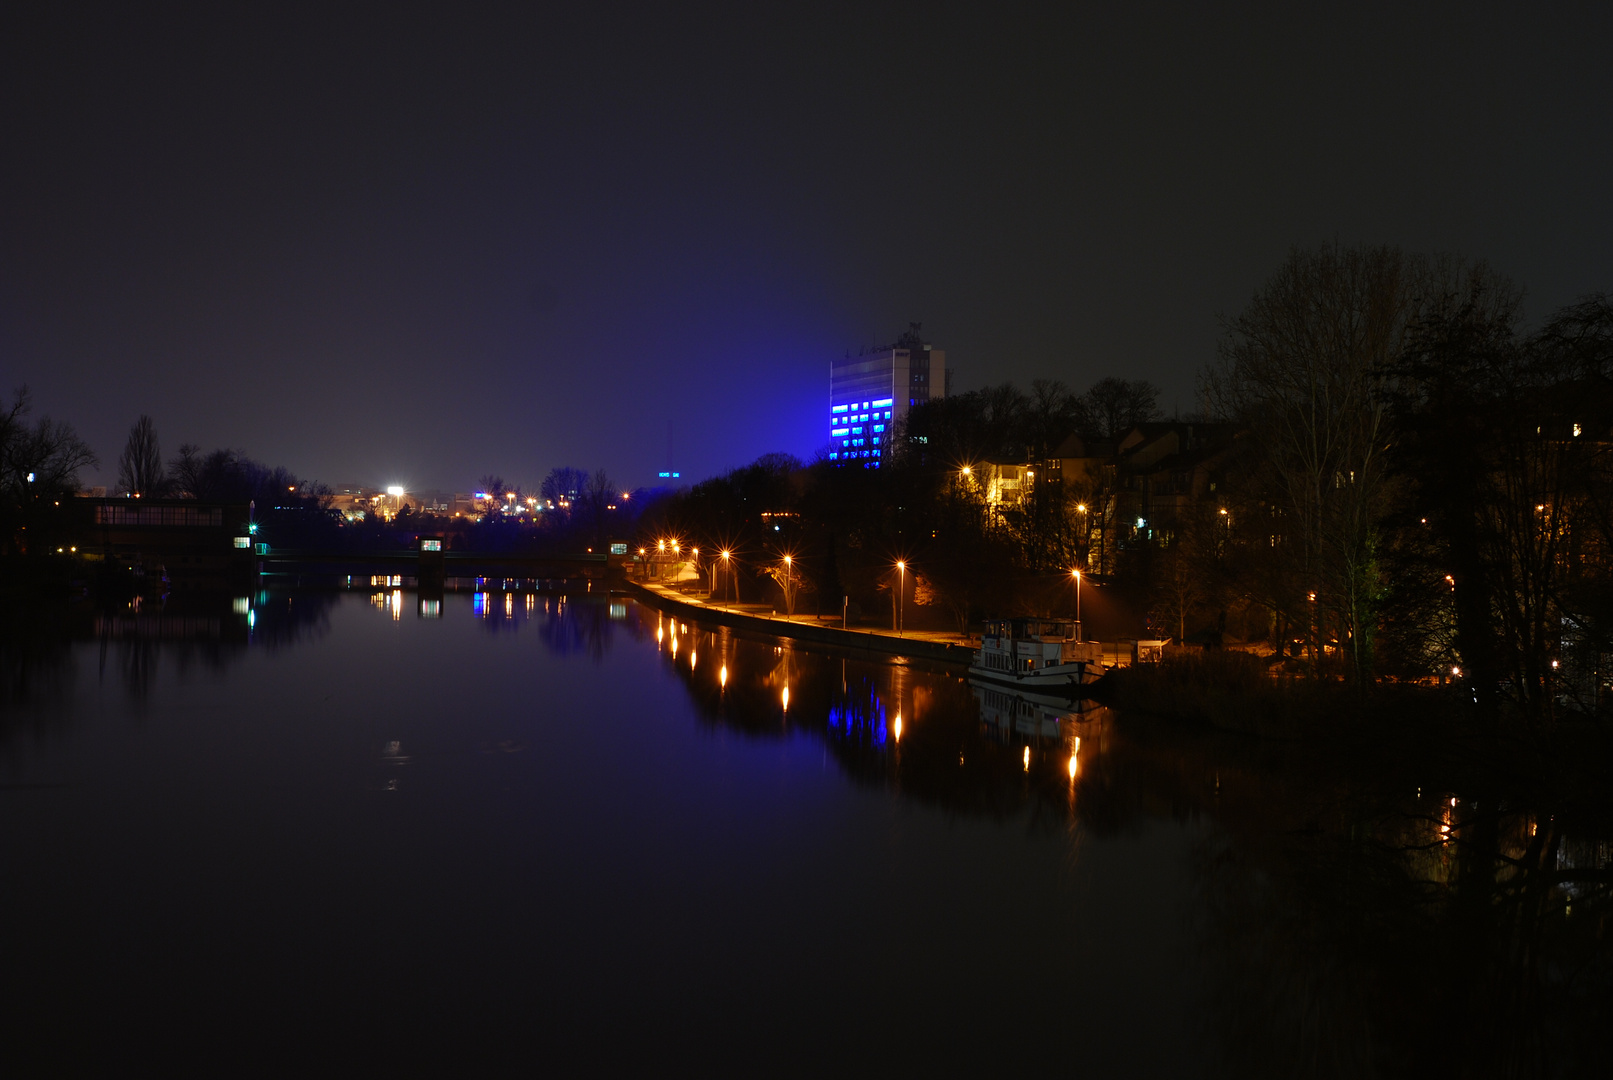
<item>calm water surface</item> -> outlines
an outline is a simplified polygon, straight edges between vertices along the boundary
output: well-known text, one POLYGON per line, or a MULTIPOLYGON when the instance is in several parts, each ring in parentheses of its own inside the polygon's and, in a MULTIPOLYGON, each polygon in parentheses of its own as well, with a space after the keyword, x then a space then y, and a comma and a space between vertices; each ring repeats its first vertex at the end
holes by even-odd
POLYGON ((66 1059, 150 1056, 285 1069, 318 1060, 659 1066, 791 1071, 848 1063, 908 1070, 1045 1066, 1100 1075, 1197 1075, 1220 1053, 1205 1018, 1214 965, 1200 919, 1207 824, 1189 807, 1126 785, 1107 757, 1117 734, 1101 710, 1053 725, 979 696, 952 669, 834 654, 672 621, 623 598, 451 594, 438 602, 387 592, 276 594, 93 619, 74 641, 11 662, 0 762, 4 945, 16 1032, 66 1059))
POLYGON ((424 597, 390 588, 176 599, 138 613, 0 611, 0 933, 9 1056, 123 1072, 136 1062, 222 1075, 326 1071, 487 1072, 505 1068, 770 1074, 842 1071, 1143 1076, 1602 1076, 1613 1049, 1612 842, 1607 740, 1581 729, 1582 754, 1531 770, 1529 741, 1481 740, 1461 725, 1383 720, 1284 743, 1092 709, 1071 714, 970 687, 955 669, 828 651, 674 621, 623 598, 509 593, 424 597))

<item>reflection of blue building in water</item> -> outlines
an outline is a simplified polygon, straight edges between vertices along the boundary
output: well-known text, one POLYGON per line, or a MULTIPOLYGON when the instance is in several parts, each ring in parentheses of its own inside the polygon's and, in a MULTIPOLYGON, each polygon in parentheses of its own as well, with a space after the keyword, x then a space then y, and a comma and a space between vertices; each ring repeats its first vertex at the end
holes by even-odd
POLYGON ((829 426, 831 442, 829 459, 839 462, 856 462, 876 468, 888 454, 891 434, 914 406, 946 396, 945 353, 919 341, 916 332, 908 333, 897 345, 832 361, 829 426))
POLYGON ((831 735, 859 742, 870 742, 876 746, 884 746, 889 735, 886 712, 883 702, 869 683, 859 688, 864 692, 855 696, 849 693, 838 700, 832 701, 828 712, 827 723, 831 735))

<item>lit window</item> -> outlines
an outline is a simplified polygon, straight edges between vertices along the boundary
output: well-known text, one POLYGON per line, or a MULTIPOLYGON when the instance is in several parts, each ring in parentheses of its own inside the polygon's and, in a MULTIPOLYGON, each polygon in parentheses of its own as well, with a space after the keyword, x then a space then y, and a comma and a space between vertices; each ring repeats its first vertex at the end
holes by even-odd
POLYGON ((237 549, 250 549, 252 545, 251 537, 235 537, 233 540, 234 547, 237 549))
POLYGON ((885 425, 881 424, 873 425, 872 430, 874 432, 883 432, 885 429, 885 425))
POLYGON ((421 539, 421 550, 428 552, 440 552, 442 549, 442 539, 421 539))
POLYGON ((882 399, 877 401, 873 402, 873 407, 878 408, 887 407, 893 405, 893 399, 882 399))

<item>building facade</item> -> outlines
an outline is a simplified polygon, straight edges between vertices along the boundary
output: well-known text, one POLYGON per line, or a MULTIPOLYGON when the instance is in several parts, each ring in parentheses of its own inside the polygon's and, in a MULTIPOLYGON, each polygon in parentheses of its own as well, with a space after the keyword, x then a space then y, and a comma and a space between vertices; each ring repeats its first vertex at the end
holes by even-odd
POLYGON ((898 345, 830 361, 829 459, 838 463, 878 467, 889 454, 891 435, 912 407, 946 396, 945 352, 906 338, 898 345))

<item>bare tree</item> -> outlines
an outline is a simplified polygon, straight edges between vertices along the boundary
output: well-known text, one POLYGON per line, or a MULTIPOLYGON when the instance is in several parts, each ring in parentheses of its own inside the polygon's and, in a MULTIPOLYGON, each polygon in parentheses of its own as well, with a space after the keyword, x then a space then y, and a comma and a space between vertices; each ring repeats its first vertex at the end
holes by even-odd
POLYGON ((202 458, 200 448, 194 444, 185 443, 180 446, 176 457, 170 460, 168 470, 170 489, 173 494, 181 498, 198 498, 197 491, 201 484, 202 458))
POLYGON ((600 468, 586 479, 582 496, 594 531, 596 544, 603 544, 606 540, 606 514, 614 506, 618 493, 606 471, 600 468))
POLYGON ((67 423, 54 421, 46 414, 30 427, 24 419, 31 410, 29 389, 25 386, 15 391, 11 406, 0 414, 0 484, 9 496, 22 498, 30 494, 70 494, 77 489, 79 470, 97 464, 97 457, 67 423))
POLYGON ((96 456, 68 424, 43 416, 32 426, 25 421, 31 409, 29 390, 24 386, 15 391, 10 407, 0 408, 0 551, 30 551, 30 538, 38 545, 41 526, 59 502, 77 491, 79 470, 97 464, 96 456))
POLYGON ((565 512, 583 497, 588 485, 590 475, 584 470, 569 466, 554 468, 547 474, 540 487, 540 495, 551 509, 565 512))
POLYGON ((161 456, 160 446, 154 423, 148 415, 142 414, 131 428, 124 449, 120 455, 117 487, 118 493, 149 497, 160 497, 165 494, 168 486, 161 456))
POLYGON ((263 469, 238 451, 222 448, 203 454, 198 446, 186 443, 181 445, 177 456, 169 462, 169 492, 178 497, 212 501, 246 501, 256 496, 254 472, 263 469))
POLYGON ((1065 436, 1077 428, 1081 411, 1078 397, 1059 380, 1037 379, 1032 382, 1031 392, 1024 409, 1027 433, 1031 440, 1034 460, 1042 461, 1051 456, 1065 436))
POLYGON ((1093 385, 1080 400, 1079 407, 1084 414, 1082 418, 1091 432, 1108 439, 1118 439, 1135 426, 1159 418, 1158 403, 1159 389, 1148 380, 1134 380, 1106 377, 1093 385))
POLYGON ((1247 424, 1258 447, 1269 485, 1289 520, 1294 591, 1281 605, 1298 612, 1312 602, 1333 612, 1357 673, 1370 671, 1375 616, 1373 605, 1380 586, 1377 556, 1385 495, 1389 444, 1386 406, 1390 379, 1419 314, 1462 280, 1489 273, 1481 266, 1409 256, 1392 246, 1345 248, 1333 243, 1311 251, 1295 250, 1239 316, 1230 322, 1216 360, 1204 375, 1204 390, 1213 409, 1222 417, 1247 424))

